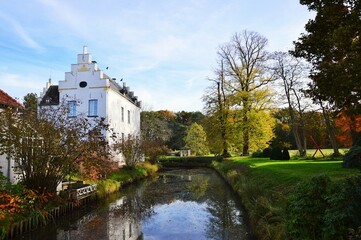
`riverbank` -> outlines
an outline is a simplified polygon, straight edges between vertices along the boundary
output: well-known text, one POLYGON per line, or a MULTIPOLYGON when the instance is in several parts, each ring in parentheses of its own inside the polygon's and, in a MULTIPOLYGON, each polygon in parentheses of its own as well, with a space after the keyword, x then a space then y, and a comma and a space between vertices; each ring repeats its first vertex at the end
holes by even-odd
POLYGON ((50 221, 52 221, 60 216, 68 213, 90 202, 105 198, 118 191, 123 187, 139 180, 155 175, 158 170, 158 166, 146 162, 138 164, 134 169, 127 168, 123 168, 116 171, 109 175, 107 179, 97 181, 85 180, 86 183, 97 184, 97 193, 85 199, 78 201, 72 201, 61 198, 53 194, 38 194, 34 191, 25 189, 21 184, 11 186, 4 190, 0 190, 0 239, 10 238, 31 230, 45 225, 50 221))
MULTIPOLYGON (((221 162, 213 162, 212 166, 217 170, 239 195, 248 214, 251 224, 253 232, 257 235, 258 239, 290 239, 287 228, 287 205, 293 191, 300 183, 308 181, 314 176, 322 174, 336 183, 344 181, 347 176, 357 175, 359 171, 355 170, 345 169, 341 167, 341 160, 331 161, 330 159, 314 160, 304 160, 274 161, 267 159, 262 159, 241 157, 227 159, 221 162)), ((315 199, 315 206, 317 203, 315 199)), ((320 217, 315 215, 314 217, 320 217)))

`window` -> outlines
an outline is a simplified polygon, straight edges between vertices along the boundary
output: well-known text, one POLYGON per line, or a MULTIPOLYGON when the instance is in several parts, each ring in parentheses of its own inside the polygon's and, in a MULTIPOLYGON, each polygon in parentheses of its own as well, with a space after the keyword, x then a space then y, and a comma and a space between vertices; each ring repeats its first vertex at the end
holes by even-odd
POLYGON ((128 124, 130 124, 130 111, 128 109, 128 124))
POLYGON ((68 104, 68 117, 76 117, 76 101, 69 101, 68 104))
POLYGON ((121 107, 121 119, 123 123, 124 121, 124 107, 121 107))
POLYGON ((83 81, 79 83, 79 85, 81 88, 85 88, 87 86, 87 82, 83 81))
POLYGON ((89 107, 88 116, 93 117, 99 116, 98 115, 98 111, 97 113, 98 105, 98 100, 96 99, 91 99, 93 100, 89 100, 89 107))

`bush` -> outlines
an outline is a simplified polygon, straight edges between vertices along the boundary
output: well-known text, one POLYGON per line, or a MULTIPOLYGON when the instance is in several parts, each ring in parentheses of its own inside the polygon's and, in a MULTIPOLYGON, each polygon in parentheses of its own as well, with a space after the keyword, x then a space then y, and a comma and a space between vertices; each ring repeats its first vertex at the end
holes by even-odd
POLYGON ((272 149, 270 159, 273 160, 282 160, 283 158, 282 150, 278 147, 276 147, 272 149))
POLYGON ((270 148, 265 148, 263 151, 263 156, 266 158, 270 158, 271 156, 272 149, 270 148))
POLYGON ((310 181, 302 183, 291 193, 286 211, 287 215, 287 228, 291 239, 345 239, 349 229, 356 230, 361 224, 361 176, 354 176, 346 179, 346 181, 340 184, 333 183, 328 176, 324 175, 312 177, 310 181))
POLYGON ((357 145, 355 145, 350 148, 350 150, 344 155, 343 160, 344 160, 343 165, 344 168, 361 168, 361 146, 357 145))
POLYGON ((140 162, 142 163, 138 163, 137 167, 145 170, 147 174, 147 176, 151 176, 155 175, 158 171, 158 165, 150 163, 151 162, 140 162))
POLYGON ((284 148, 282 152, 282 159, 285 160, 290 160, 290 156, 289 152, 287 148, 284 148))
POLYGON ((256 150, 258 151, 253 152, 251 156, 253 158, 263 158, 264 157, 263 152, 259 151, 261 150, 256 150))
POLYGON ((289 200, 289 204, 286 211, 288 215, 287 228, 292 239, 323 239, 323 235, 322 230, 325 226, 324 217, 328 204, 327 199, 329 197, 329 193, 331 189, 331 181, 329 177, 324 175, 314 177, 308 182, 300 184, 291 195, 289 200))

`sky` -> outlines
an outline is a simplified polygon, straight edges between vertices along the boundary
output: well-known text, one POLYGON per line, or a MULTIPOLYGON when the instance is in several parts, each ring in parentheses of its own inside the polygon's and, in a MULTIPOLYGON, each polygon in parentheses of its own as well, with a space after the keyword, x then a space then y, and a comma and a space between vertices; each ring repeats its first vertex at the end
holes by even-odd
POLYGON ((35 93, 39 96, 50 77, 54 85, 63 80, 71 65, 76 63, 77 54, 82 53, 84 45, 88 46, 89 51, 100 67, 108 76, 123 80, 142 102, 144 110, 202 111, 204 105, 201 98, 210 82, 206 79, 213 77, 214 70, 217 65, 217 50, 219 46, 230 41, 233 34, 246 30, 257 32, 268 39, 267 51, 288 51, 304 30, 304 26, 313 15, 296 0, 133 0, 104 0, 100 1, 78 0, 14 0, 10 1, 0 0, 0 88, 21 102, 26 93, 35 93))

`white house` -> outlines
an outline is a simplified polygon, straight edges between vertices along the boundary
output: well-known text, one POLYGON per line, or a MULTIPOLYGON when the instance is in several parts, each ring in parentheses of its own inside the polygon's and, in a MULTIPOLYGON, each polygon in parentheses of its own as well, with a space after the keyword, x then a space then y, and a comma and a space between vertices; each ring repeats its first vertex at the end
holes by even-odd
MULTIPOLYGON (((0 155, 0 171, 11 183, 15 183, 19 181, 20 179, 20 175, 16 172, 15 168, 16 164, 14 160, 9 158, 7 155, 0 155)), ((17 101, 2 90, 0 88, 0 112, 9 107, 20 109, 22 109, 24 106, 17 101)))
MULTIPOLYGON (((140 134, 140 110, 141 103, 131 90, 123 82, 122 86, 117 83, 116 79, 108 76, 98 66, 97 62, 92 60, 92 54, 88 52, 87 46, 83 46, 83 53, 77 55, 77 64, 72 64, 70 72, 65 72, 65 80, 59 81, 58 85, 52 85, 50 79, 40 96, 39 101, 39 107, 59 105, 62 100, 66 101, 69 109, 68 117, 75 117, 81 114, 89 118, 100 117, 105 118, 106 122, 119 137, 123 138, 129 135, 135 135, 140 134)), ((120 161, 122 156, 115 156, 115 160, 120 161)), ((106 134, 110 141, 109 133, 106 134)))

